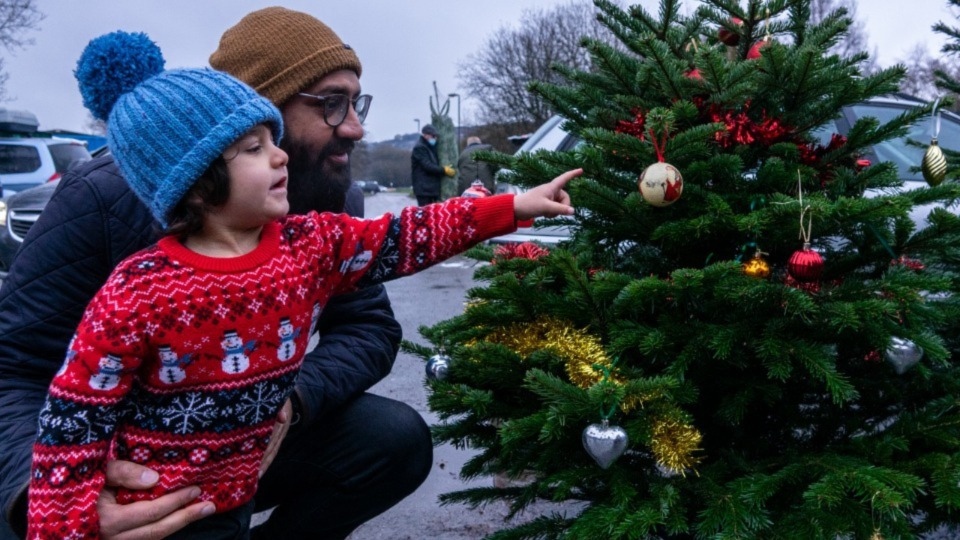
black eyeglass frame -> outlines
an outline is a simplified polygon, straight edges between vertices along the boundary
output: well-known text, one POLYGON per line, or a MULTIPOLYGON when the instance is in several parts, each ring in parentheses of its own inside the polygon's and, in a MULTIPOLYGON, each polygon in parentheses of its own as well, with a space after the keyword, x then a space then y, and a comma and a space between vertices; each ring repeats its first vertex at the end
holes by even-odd
POLYGON ((351 100, 347 95, 338 93, 326 95, 314 95, 302 92, 297 94, 298 96, 315 99, 322 105, 322 111, 324 122, 330 127, 335 128, 342 124, 349 112, 347 103, 351 104, 358 117, 359 122, 363 123, 368 112, 372 101, 372 96, 365 94, 360 95, 351 100), (342 104, 338 104, 329 100, 340 98, 345 100, 342 104), (340 115, 339 120, 335 122, 331 122, 330 118, 334 115, 340 115))

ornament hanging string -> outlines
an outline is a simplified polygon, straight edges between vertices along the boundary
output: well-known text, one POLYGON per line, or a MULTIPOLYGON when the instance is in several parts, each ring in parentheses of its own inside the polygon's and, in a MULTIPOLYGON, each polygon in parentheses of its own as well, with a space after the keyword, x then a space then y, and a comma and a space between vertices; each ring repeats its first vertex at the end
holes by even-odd
POLYGON ((799 224, 800 228, 799 234, 799 238, 803 240, 805 246, 809 245, 811 236, 812 226, 812 213, 810 205, 805 206, 803 205, 802 192, 802 177, 798 168, 798 199, 801 209, 799 224), (804 216, 807 215, 807 223, 805 227, 804 223, 804 216))
POLYGON ((668 139, 669 125, 665 125, 663 135, 658 138, 653 128, 653 127, 648 128, 648 133, 658 162, 665 162, 664 150, 668 139))
POLYGON ((770 10, 768 6, 765 11, 764 30, 765 35, 764 37, 764 41, 770 41, 771 37, 770 28, 770 10))
POLYGON ((931 116, 932 115, 931 135, 934 140, 938 140, 939 133, 941 126, 941 116, 940 111, 938 107, 942 96, 937 96, 937 97, 933 105, 931 116))
MULTIPOLYGON (((619 361, 619 357, 613 357, 608 365, 600 364, 598 363, 593 365, 593 368, 603 373, 602 377, 600 382, 607 381, 613 381, 611 374, 613 369, 619 361)), ((612 417, 617 407, 617 403, 612 403, 609 408, 604 408, 603 404, 601 404, 600 416, 603 421, 609 421, 612 417)))

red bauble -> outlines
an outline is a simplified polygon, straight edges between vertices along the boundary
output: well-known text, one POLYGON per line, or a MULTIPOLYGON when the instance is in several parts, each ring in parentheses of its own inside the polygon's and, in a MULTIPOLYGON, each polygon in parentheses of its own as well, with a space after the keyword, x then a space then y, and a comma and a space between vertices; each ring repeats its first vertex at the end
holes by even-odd
MULTIPOLYGON (((717 32, 718 38, 721 42, 728 46, 732 46, 734 47, 738 45, 740 40, 740 35, 738 32, 734 32, 724 27, 720 27, 717 32)), ((734 17, 730 20, 737 26, 742 26, 743 22, 741 19, 734 17)))
POLYGON ((762 49, 770 44, 772 41, 769 37, 765 37, 762 39, 754 43, 749 50, 746 56, 747 59, 754 60, 761 58, 762 49))
POLYGON ((824 265, 824 261, 821 255, 817 252, 811 249, 809 243, 805 243, 802 249, 794 252, 788 262, 787 268, 789 275, 799 282, 809 282, 818 280, 822 276, 824 265))
POLYGON ((702 80, 703 78, 701 74, 697 68, 692 69, 687 71, 684 75, 688 78, 695 80, 702 80))
POLYGON ((483 184, 481 180, 477 179, 461 194, 461 197, 468 198, 483 198, 493 195, 483 184))

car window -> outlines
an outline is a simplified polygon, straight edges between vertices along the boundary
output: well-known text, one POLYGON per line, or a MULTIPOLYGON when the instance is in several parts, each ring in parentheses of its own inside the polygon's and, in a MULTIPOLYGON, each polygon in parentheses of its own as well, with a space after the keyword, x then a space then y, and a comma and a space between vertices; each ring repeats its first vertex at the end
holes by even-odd
POLYGON ((517 154, 528 151, 533 151, 539 149, 558 150, 568 134, 557 126, 563 121, 560 117, 554 116, 546 122, 525 141, 523 145, 517 150, 517 154))
MULTIPOLYGON (((897 167, 901 178, 906 181, 923 181, 920 171, 911 172, 911 168, 916 167, 921 163, 926 145, 930 142, 932 134, 931 128, 932 122, 929 116, 909 126, 906 137, 888 140, 874 146, 873 150, 877 160, 884 162, 888 161, 894 163, 897 167), (907 145, 907 140, 918 142, 925 146, 907 145)), ((902 106, 888 106, 869 104, 862 104, 852 107, 855 118, 876 117, 882 125, 905 111, 902 106)), ((941 118, 941 125, 938 140, 940 146, 954 150, 960 150, 960 125, 954 117, 944 114, 941 118)))
POLYGON ((34 172, 41 167, 41 160, 37 148, 30 146, 10 144, 0 144, 0 174, 17 174, 34 172))
POLYGON ((91 156, 85 147, 79 144, 70 143, 66 144, 60 144, 50 145, 49 148, 54 162, 55 170, 60 173, 66 172, 69 167, 77 163, 90 160, 91 156))

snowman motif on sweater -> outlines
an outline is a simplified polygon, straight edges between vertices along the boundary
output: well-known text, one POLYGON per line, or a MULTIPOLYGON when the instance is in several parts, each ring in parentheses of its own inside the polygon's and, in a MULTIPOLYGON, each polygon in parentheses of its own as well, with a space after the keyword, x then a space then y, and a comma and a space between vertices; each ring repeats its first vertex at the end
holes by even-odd
POLYGON ((90 388, 98 390, 112 390, 118 386, 123 365, 120 358, 111 354, 100 359, 98 365, 98 372, 92 375, 89 382, 90 388))
POLYGON ((295 329, 288 317, 281 317, 278 332, 280 339, 280 343, 278 349, 278 360, 285 362, 293 358, 296 351, 296 345, 295 340, 299 335, 299 329, 295 329))
POLYGON ((221 343, 224 352, 224 356, 221 362, 222 369, 225 373, 232 374, 237 374, 242 373, 248 369, 250 364, 250 360, 246 353, 252 351, 255 345, 254 340, 245 344, 235 330, 226 330, 221 343))
POLYGON ((174 384, 183 381, 186 377, 186 371, 182 368, 190 363, 192 355, 186 355, 181 358, 173 351, 169 345, 159 345, 158 354, 160 362, 159 374, 159 379, 165 384, 174 384))

